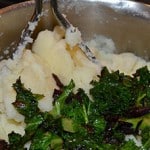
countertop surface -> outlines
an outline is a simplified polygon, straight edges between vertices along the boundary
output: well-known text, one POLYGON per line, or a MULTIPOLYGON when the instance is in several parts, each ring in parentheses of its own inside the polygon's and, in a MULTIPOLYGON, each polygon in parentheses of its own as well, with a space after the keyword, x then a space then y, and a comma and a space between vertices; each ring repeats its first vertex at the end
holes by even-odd
MULTIPOLYGON (((25 1, 26 0, 0 0, 0 8, 1 8, 11 5, 15 3, 17 3, 25 1)), ((150 0, 132 0, 135 1, 145 3, 150 4, 150 0)))

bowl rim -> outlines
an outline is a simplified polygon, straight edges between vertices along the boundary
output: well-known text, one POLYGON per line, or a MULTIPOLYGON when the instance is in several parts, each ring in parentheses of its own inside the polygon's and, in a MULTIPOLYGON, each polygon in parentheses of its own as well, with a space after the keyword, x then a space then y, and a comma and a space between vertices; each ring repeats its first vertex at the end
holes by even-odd
MULTIPOLYGON (((21 2, 14 4, 10 5, 6 7, 0 9, 0 15, 2 15, 9 12, 13 11, 17 9, 23 8, 29 6, 33 6, 33 5, 35 2, 35 0, 30 0, 28 1, 21 2)), ((146 8, 150 8, 150 4, 140 2, 136 1, 138 2, 131 0, 125 0, 125 2, 131 3, 135 3, 142 6, 146 8)), ((102 2, 103 3, 107 3, 107 2, 111 4, 114 3, 118 2, 117 1, 112 2, 114 1, 109 2, 111 1, 109 0, 96 0, 102 2)), ((45 0, 43 1, 44 3, 48 1, 50 0, 45 0)), ((121 0, 119 2, 123 2, 121 0)))

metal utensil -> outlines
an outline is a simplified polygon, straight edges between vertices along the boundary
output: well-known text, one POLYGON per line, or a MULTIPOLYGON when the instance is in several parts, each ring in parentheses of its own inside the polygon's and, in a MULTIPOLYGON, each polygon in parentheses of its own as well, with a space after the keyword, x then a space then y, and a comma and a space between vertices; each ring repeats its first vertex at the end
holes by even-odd
POLYGON ((32 18, 31 16, 31 20, 30 20, 22 33, 19 44, 25 44, 25 47, 28 42, 26 41, 26 37, 30 37, 32 34, 38 22, 41 15, 42 9, 42 0, 35 0, 35 8, 32 18), (33 23, 33 27, 32 25, 33 23))
POLYGON ((30 20, 22 32, 21 36, 19 40, 15 45, 14 47, 14 45, 5 51, 4 51, 2 55, 4 56, 1 58, 0 59, 1 60, 10 58, 13 59, 16 53, 22 53, 23 49, 25 49, 26 46, 30 43, 32 43, 32 39, 31 36, 33 32, 38 24, 38 22, 41 16, 42 12, 42 4, 43 4, 42 0, 35 0, 35 5, 34 12, 30 20), (7 54, 6 52, 7 50, 7 54))
MULTIPOLYGON (((42 2, 44 1, 40 0, 35 0, 35 7, 34 12, 32 16, 30 21, 29 21, 27 25, 23 31, 18 45, 15 53, 12 54, 18 53, 21 53, 23 50, 27 45, 27 44, 32 43, 32 39, 31 36, 37 25, 42 13, 42 2)), ((14 56, 13 54, 12 56, 14 56)))
MULTIPOLYGON (((65 30, 70 29, 74 26, 69 22, 70 21, 65 18, 67 17, 64 17, 64 15, 60 13, 58 9, 58 5, 57 0, 50 0, 51 6, 54 14, 58 21, 65 29, 65 30)), ((92 60, 92 62, 97 64, 98 62, 98 61, 90 49, 84 42, 83 40, 79 43, 78 44, 78 45, 80 48, 84 53, 91 62, 92 60)), ((71 30, 71 32, 75 32, 77 31, 71 30)))

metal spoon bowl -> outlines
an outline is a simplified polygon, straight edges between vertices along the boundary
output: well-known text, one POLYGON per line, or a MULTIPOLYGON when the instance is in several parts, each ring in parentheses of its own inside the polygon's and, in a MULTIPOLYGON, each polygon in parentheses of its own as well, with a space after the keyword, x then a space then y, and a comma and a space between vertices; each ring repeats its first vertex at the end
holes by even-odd
MULTIPOLYGON (((52 0, 50 1, 53 12, 57 19, 60 24, 67 30, 69 30, 70 28, 71 32, 75 32, 77 31, 73 29, 75 29, 73 26, 66 17, 63 16, 65 15, 62 15, 58 8, 57 0, 52 0)), ((98 61, 90 49, 84 42, 83 40, 79 43, 78 44, 79 48, 82 50, 89 60, 93 62, 94 63, 98 64, 98 61)))

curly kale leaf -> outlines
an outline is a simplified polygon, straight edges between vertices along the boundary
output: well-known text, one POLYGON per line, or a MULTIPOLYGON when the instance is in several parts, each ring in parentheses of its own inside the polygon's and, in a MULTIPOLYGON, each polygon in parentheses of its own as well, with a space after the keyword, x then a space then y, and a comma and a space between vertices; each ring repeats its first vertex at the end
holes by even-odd
POLYGON ((92 102, 91 101, 84 91, 83 89, 78 89, 78 92, 75 94, 72 93, 72 96, 67 99, 65 104, 63 108, 62 109, 62 116, 66 116, 65 117, 73 119, 75 121, 80 124, 82 123, 87 124, 89 121, 89 117, 91 109, 90 107, 92 102))
POLYGON ((62 121, 62 125, 64 131, 66 131, 58 135, 61 136, 64 142, 64 148, 69 149, 91 149, 89 148, 96 149, 100 149, 99 142, 102 142, 102 133, 103 133, 105 129, 106 123, 103 117, 102 118, 99 116, 94 116, 93 111, 91 106, 95 104, 92 102, 84 91, 83 89, 78 89, 77 93, 76 94, 72 93, 70 98, 70 95, 67 100, 66 98, 65 104, 61 111, 62 121))
POLYGON ((139 105, 146 106, 150 107, 150 72, 147 67, 146 65, 145 67, 143 67, 137 70, 135 74, 134 75, 134 80, 136 80, 137 81, 135 85, 134 84, 133 88, 137 95, 137 102, 139 105))
POLYGON ((75 86, 74 82, 72 79, 69 84, 69 85, 63 87, 62 91, 63 91, 58 97, 56 101, 55 100, 54 105, 52 111, 50 112, 53 116, 58 117, 61 115, 61 112, 65 104, 65 101, 69 96, 72 92, 75 86))
POLYGON ((143 147, 145 150, 148 150, 150 147, 150 125, 145 125, 141 130, 142 141, 143 147))
POLYGON ((143 149, 137 146, 136 145, 134 141, 133 140, 129 140, 129 141, 124 142, 120 149, 118 150, 138 150, 143 149))
POLYGON ((32 93, 30 89, 26 89, 21 81, 21 79, 20 78, 15 81, 17 82, 13 84, 13 87, 16 92, 16 100, 13 104, 19 113, 25 116, 25 120, 26 126, 25 131, 25 135, 23 136, 13 132, 9 134, 9 140, 11 147, 15 149, 20 148, 18 149, 24 149, 24 145, 28 142, 30 141, 31 143, 30 149, 39 149, 43 150, 48 149, 61 149, 62 145, 62 138, 58 136, 61 135, 64 130, 62 127, 62 122, 61 113, 63 109, 65 104, 65 100, 70 96, 75 85, 74 84, 73 80, 66 86, 61 87, 63 88, 61 93, 54 105, 53 110, 49 112, 41 112, 39 108, 38 107, 38 100, 39 100, 44 97, 43 95, 35 94, 32 93), (52 133, 48 131, 52 131, 54 133, 52 133), (19 148, 18 145, 18 144, 20 144, 19 148))
POLYGON ((12 134, 11 132, 8 136, 9 138, 9 146, 11 149, 12 150, 18 150, 16 149, 24 150, 23 145, 25 144, 23 143, 22 142, 22 136, 20 134, 12 132, 12 134))
MULTIPOLYGON (((61 138, 55 135, 54 135, 50 132, 41 132, 43 133, 38 133, 35 137, 34 136, 32 142, 30 146, 30 150, 40 150, 38 149, 43 150, 47 150, 52 149, 57 150, 62 149, 63 142, 61 138)), ((39 132, 39 130, 37 131, 39 132)))
POLYGON ((25 120, 26 126, 25 131, 25 135, 23 136, 13 132, 9 136, 9 142, 12 149, 18 149, 23 150, 26 143, 30 141, 31 143, 30 150, 39 149, 78 149, 94 149, 103 150, 107 149, 114 150, 139 149, 142 147, 137 147, 132 140, 125 141, 125 136, 129 134, 138 135, 141 133, 143 147, 147 150, 149 147, 149 138, 150 140, 149 130, 143 126, 145 119, 145 115, 150 113, 149 103, 150 99, 150 73, 146 66, 140 69, 132 76, 125 75, 117 71, 110 73, 106 67, 104 67, 98 81, 93 81, 91 82, 93 86, 90 91, 90 93, 93 99, 92 101, 83 89, 78 89, 76 93, 74 91, 75 84, 73 80, 66 86, 62 84, 57 76, 54 76, 59 89, 55 90, 53 97, 54 97, 53 108, 50 112, 41 112, 38 107, 38 102, 44 95, 33 94, 30 89, 26 89, 19 78, 13 86, 17 94, 16 98, 16 102, 13 103, 14 107, 18 110, 18 112, 25 116, 25 120), (134 123, 134 117, 136 121, 134 123))
MULTIPOLYGON (((150 109, 149 102, 150 104, 150 86, 149 88, 150 82, 150 73, 147 67, 139 68, 133 76, 128 76, 123 74, 118 71, 117 71, 110 73, 106 67, 104 67, 102 71, 98 81, 93 81, 90 83, 94 86, 93 87, 90 91, 90 93, 94 99, 97 110, 99 109, 99 113, 102 114, 109 114, 122 116, 126 116, 127 112, 136 113, 135 109, 138 109, 142 111, 141 107, 142 109, 144 106, 146 110, 147 108, 147 113, 149 113, 150 109), (134 109, 133 111, 131 110, 134 109)), ((132 116, 132 114, 131 113, 131 118, 132 116)), ((133 116, 137 116, 136 115, 133 115, 133 116)), ((138 118, 138 113, 137 115, 138 118)))
POLYGON ((106 69, 108 68, 103 68, 101 75, 101 76, 99 79, 99 81, 92 82, 93 87, 90 91, 90 93, 92 96, 94 100, 96 107, 100 112, 98 113, 103 114, 109 114, 109 113, 113 115, 123 115, 129 108, 135 104, 135 100, 132 96, 131 89, 132 91, 132 81, 130 77, 124 75, 119 73, 119 71, 118 71, 111 73, 106 69))
POLYGON ((39 100, 44 97, 43 95, 35 94, 32 93, 31 90, 25 88, 23 84, 21 83, 21 79, 19 79, 21 78, 17 79, 16 83, 13 84, 13 88, 14 88, 17 94, 16 96, 16 100, 13 104, 19 113, 25 116, 25 121, 26 121, 30 118, 31 118, 35 115, 39 113, 40 109, 39 111, 38 104, 38 100, 39 100))

